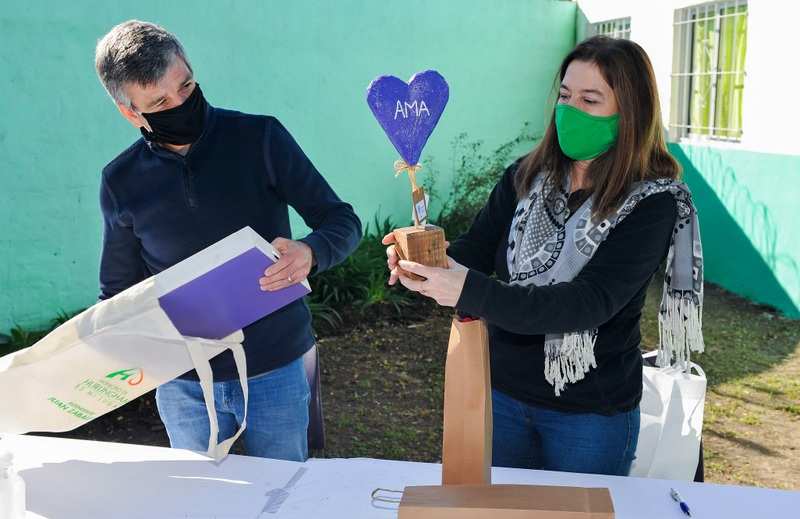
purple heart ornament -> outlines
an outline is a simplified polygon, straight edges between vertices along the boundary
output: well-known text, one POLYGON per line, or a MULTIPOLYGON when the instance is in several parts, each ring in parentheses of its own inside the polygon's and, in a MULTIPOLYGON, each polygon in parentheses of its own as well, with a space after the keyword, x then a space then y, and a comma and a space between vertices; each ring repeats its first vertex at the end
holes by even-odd
POLYGON ((408 83, 394 76, 381 76, 372 81, 367 90, 367 102, 374 115, 395 147, 407 164, 412 166, 417 164, 423 148, 440 118, 449 98, 449 87, 443 76, 433 69, 415 74, 408 83))

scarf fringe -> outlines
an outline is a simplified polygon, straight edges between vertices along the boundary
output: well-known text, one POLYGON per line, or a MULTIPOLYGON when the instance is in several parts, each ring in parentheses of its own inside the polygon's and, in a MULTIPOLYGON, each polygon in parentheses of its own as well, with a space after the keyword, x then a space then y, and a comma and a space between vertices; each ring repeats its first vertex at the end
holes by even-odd
POLYGON ((685 370, 690 367, 691 352, 703 353, 704 349, 704 342, 702 332, 702 291, 700 295, 700 300, 696 302, 693 298, 683 297, 680 292, 673 291, 665 287, 659 318, 659 333, 660 341, 656 363, 660 367, 672 366, 673 360, 685 370))
POLYGON ((582 380, 589 369, 597 367, 594 352, 594 347, 597 336, 597 330, 564 334, 563 341, 548 341, 545 345, 545 379, 554 387, 555 395, 559 396, 566 384, 582 380))

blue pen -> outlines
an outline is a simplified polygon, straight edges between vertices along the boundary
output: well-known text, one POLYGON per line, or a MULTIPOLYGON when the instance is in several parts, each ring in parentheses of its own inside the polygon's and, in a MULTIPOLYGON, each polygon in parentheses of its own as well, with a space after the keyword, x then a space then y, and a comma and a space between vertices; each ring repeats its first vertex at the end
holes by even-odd
POLYGON ((686 516, 691 517, 691 513, 688 504, 682 500, 680 496, 677 491, 673 488, 670 489, 670 494, 673 500, 679 503, 680 509, 686 516))

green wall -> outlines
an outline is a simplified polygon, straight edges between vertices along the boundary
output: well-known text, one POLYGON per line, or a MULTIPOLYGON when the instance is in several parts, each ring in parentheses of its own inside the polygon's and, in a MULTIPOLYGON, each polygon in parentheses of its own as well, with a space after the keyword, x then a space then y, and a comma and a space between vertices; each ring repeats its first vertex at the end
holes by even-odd
MULTIPOLYGON (((0 331, 16 324, 41 327, 61 309, 69 311, 89 305, 95 301, 101 229, 97 196, 100 169, 139 136, 119 115, 96 79, 92 64, 95 42, 115 24, 133 17, 162 24, 181 38, 209 102, 217 106, 279 116, 343 199, 351 201, 364 221, 378 212, 402 222, 411 218, 408 180, 393 178, 392 163, 398 157, 365 105, 365 88, 373 77, 387 72, 406 79, 417 71, 436 67, 451 85, 451 101, 423 156, 450 157, 450 141, 461 131, 492 146, 513 139, 528 120, 534 132, 542 128, 544 102, 559 62, 575 43, 575 3, 551 0, 458 0, 409 0, 402 2, 302 0, 282 1, 251 0, 202 2, 141 0, 136 2, 83 1, 69 2, 35 1, 5 3, 0 13, 0 315, 0 331)), ((306 231, 295 216, 295 235, 306 231)), ((437 184, 443 188, 450 180, 442 177, 437 184)))
POLYGON ((795 318, 800 317, 800 234, 797 227, 799 215, 796 184, 800 175, 800 156, 761 153, 718 147, 671 144, 669 149, 684 167, 684 178, 692 190, 699 213, 706 268, 706 279, 757 302, 768 304, 795 318))

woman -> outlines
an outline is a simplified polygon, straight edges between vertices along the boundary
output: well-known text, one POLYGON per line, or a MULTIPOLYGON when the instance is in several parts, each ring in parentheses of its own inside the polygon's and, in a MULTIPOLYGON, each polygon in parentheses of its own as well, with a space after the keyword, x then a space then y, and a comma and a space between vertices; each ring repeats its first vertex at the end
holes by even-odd
MULTIPOLYGON (((579 44, 561 64, 558 103, 542 140, 533 151, 509 167, 467 233, 448 246, 450 269, 433 268, 398 260, 392 245, 387 250, 391 280, 467 314, 483 318, 489 326, 493 396, 493 465, 627 476, 637 447, 642 379, 640 322, 647 286, 669 251, 661 315, 661 364, 687 360, 689 348, 701 351, 702 260, 696 216, 687 187, 677 182, 679 166, 666 150, 652 65, 642 48, 630 41, 596 36, 579 44), (422 275, 426 281, 415 281, 402 275, 400 269, 422 275)), ((385 245, 395 241, 388 234, 385 245)))

